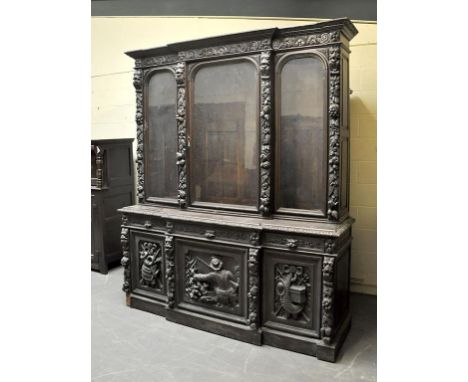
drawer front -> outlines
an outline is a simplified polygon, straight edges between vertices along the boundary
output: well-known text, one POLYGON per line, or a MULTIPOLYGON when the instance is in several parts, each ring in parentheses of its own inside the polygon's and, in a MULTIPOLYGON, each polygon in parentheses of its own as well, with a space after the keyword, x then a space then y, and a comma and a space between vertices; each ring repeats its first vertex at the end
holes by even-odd
POLYGON ((248 249, 221 244, 205 242, 187 239, 176 238, 176 286, 177 292, 176 307, 221 318, 246 323, 246 299, 247 265, 248 249))
POLYGON ((305 251, 324 252, 325 239, 320 237, 314 237, 302 235, 287 234, 283 234, 271 232, 264 233, 263 244, 266 246, 280 249, 305 251))
POLYGON ((164 245, 164 236, 160 235, 135 231, 131 231, 130 237, 131 249, 131 264, 132 286, 132 293, 141 294, 145 296, 159 300, 166 300, 165 266, 164 245))
POLYGON ((320 329, 321 267, 321 257, 317 256, 284 252, 275 250, 265 249, 263 256, 263 325, 275 329, 311 337, 319 337, 320 329))

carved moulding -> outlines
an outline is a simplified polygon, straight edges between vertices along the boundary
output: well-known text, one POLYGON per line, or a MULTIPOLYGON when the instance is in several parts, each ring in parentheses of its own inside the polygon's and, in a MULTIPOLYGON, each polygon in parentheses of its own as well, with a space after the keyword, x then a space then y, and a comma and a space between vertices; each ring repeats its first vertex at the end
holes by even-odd
POLYGON ((174 244, 174 237, 171 235, 165 235, 164 249, 166 266, 166 274, 167 296, 167 305, 170 309, 174 308, 175 304, 175 267, 174 244))
POLYGON ((329 220, 338 220, 339 216, 339 167, 340 161, 339 157, 340 151, 340 45, 330 47, 329 52, 329 108, 328 112, 329 116, 329 141, 328 164, 328 190, 327 215, 329 220))
POLYGON ((271 132, 272 110, 272 99, 271 94, 272 90, 271 71, 271 51, 263 51, 260 56, 260 73, 261 77, 260 120, 261 142, 260 163, 261 172, 260 176, 261 180, 260 189, 260 204, 259 209, 264 216, 269 215, 271 208, 271 170, 272 166, 271 149, 271 132))
POLYGON ((161 247, 158 243, 146 241, 141 241, 139 245, 140 273, 140 284, 152 288, 161 290, 163 286, 162 263, 162 251, 161 247))
POLYGON ((218 307, 231 308, 235 308, 239 306, 239 291, 240 269, 236 265, 232 271, 224 267, 223 261, 217 256, 211 256, 209 263, 197 256, 192 256, 189 252, 185 256, 185 294, 190 300, 218 307))
POLYGON ((122 289, 126 294, 130 293, 131 278, 130 269, 130 265, 129 242, 129 228, 122 227, 120 240, 121 240, 123 255, 121 261, 121 263, 124 268, 124 281, 122 289))
POLYGON ((318 34, 308 34, 286 37, 281 37, 273 40, 272 45, 274 49, 284 49, 301 47, 306 46, 311 46, 327 44, 335 42, 339 42, 340 38, 339 32, 335 31, 333 32, 329 32, 318 34))
POLYGON ((143 106, 143 71, 137 68, 134 72, 133 82, 136 92, 136 111, 137 139, 136 160, 137 166, 137 198, 140 203, 144 202, 145 197, 144 184, 144 129, 143 106))
POLYGON ((180 208, 185 208, 187 204, 187 168, 186 161, 187 141, 186 118, 185 76, 186 66, 185 62, 179 62, 175 67, 175 74, 177 86, 177 111, 176 115, 178 134, 178 140, 177 161, 179 182, 178 187, 178 200, 180 208))
POLYGON ((238 54, 242 54, 259 51, 267 49, 271 49, 270 39, 267 38, 265 39, 248 41, 239 43, 227 44, 216 46, 204 48, 182 51, 178 53, 179 60, 187 60, 207 58, 212 57, 229 55, 238 54))
POLYGON ((275 267, 275 288, 274 315, 278 318, 290 320, 301 321, 307 323, 311 321, 311 317, 310 306, 307 302, 310 289, 310 277, 308 268, 303 266, 286 264, 277 264, 275 267))
POLYGON ((259 284, 259 249, 253 248, 249 248, 248 269, 248 280, 249 285, 248 296, 248 317, 247 322, 252 329, 258 329, 258 319, 259 315, 258 306, 259 284))
POLYGON ((322 268, 322 278, 323 282, 322 295, 322 324, 321 331, 322 341, 326 344, 330 344, 332 339, 334 323, 333 320, 333 312, 334 290, 334 286, 333 281, 335 269, 335 258, 331 257, 324 257, 322 268))

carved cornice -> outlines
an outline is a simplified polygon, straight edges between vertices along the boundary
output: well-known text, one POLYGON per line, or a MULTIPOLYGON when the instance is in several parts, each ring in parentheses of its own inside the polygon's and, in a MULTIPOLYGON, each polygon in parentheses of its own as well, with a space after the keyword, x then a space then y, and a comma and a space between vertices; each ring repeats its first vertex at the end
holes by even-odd
POLYGON ((329 48, 329 108, 328 112, 329 116, 329 129, 328 176, 328 196, 327 211, 328 219, 336 221, 339 217, 339 175, 340 135, 340 47, 337 45, 329 48))
POLYGON ((259 249, 253 248, 249 248, 248 271, 248 280, 249 285, 248 298, 249 313, 248 317, 247 322, 252 329, 258 329, 258 305, 259 283, 259 249))
POLYGON ((179 182, 178 187, 178 200, 180 208, 185 208, 187 203, 187 175, 186 156, 187 146, 186 111, 186 100, 185 93, 186 95, 185 80, 186 64, 179 61, 175 67, 175 74, 177 86, 177 115, 176 115, 178 134, 178 142, 177 161, 179 182))
POLYGON ((121 260, 121 263, 124 268, 124 281, 122 290, 129 295, 130 291, 131 282, 130 265, 129 240, 129 228, 122 227, 120 240, 122 246, 123 256, 121 260))
POLYGON ((339 42, 340 40, 340 33, 337 31, 333 31, 331 32, 322 33, 316 34, 304 34, 293 36, 287 36, 281 37, 274 39, 272 45, 274 49, 285 49, 302 47, 307 46, 312 46, 321 45, 339 42))
POLYGON ((271 173, 272 163, 271 132, 272 110, 272 98, 271 94, 272 90, 271 69, 271 51, 266 51, 261 53, 260 57, 261 95, 260 119, 261 141, 260 164, 261 173, 260 192, 260 205, 259 209, 264 216, 269 215, 271 208, 271 173))
POLYGON ((190 60, 207 58, 219 56, 223 56, 256 52, 267 49, 271 49, 271 41, 269 38, 268 38, 237 43, 226 44, 203 48, 182 51, 178 53, 178 58, 185 61, 190 60))
POLYGON ((145 197, 144 184, 144 129, 143 106, 143 71, 139 69, 134 71, 133 83, 136 91, 136 118, 135 118, 137 126, 137 147, 136 151, 137 175, 137 196, 140 203, 144 202, 145 197))
POLYGON ((168 308, 173 309, 175 304, 175 267, 174 244, 174 237, 170 235, 165 235, 165 241, 164 245, 166 268, 167 302, 168 308))
POLYGON ((334 328, 333 313, 334 289, 334 283, 333 283, 335 268, 335 258, 331 257, 324 257, 323 261, 322 270, 322 278, 323 282, 322 295, 322 321, 321 332, 322 340, 325 344, 329 344, 331 342, 334 328))

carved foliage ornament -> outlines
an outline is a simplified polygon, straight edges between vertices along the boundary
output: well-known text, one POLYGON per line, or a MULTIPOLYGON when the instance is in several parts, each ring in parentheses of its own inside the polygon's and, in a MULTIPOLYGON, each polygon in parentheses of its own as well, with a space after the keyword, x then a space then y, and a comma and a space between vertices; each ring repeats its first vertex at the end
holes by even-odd
POLYGON ((258 51, 271 48, 270 43, 270 39, 263 39, 261 40, 256 40, 238 43, 231 44, 227 44, 218 46, 189 50, 180 52, 178 54, 180 60, 184 60, 197 59, 211 57, 228 55, 233 54, 241 54, 245 53, 258 51))
POLYGON ((191 300, 218 307, 231 308, 239 307, 239 268, 237 265, 233 271, 225 268, 222 260, 216 256, 211 257, 209 263, 204 261, 201 257, 197 257, 187 253, 185 257, 185 293, 191 300))
POLYGON ((122 227, 120 240, 122 246, 123 256, 121 260, 121 263, 124 268, 124 281, 122 290, 128 294, 130 291, 130 266, 129 243, 129 228, 122 227))
POLYGON ((329 50, 329 67, 330 71, 329 82, 329 130, 328 183, 328 203, 327 215, 330 220, 338 220, 339 214, 339 164, 340 142, 340 46, 332 46, 329 50))
POLYGON ((310 288, 310 280, 309 269, 305 267, 297 265, 281 264, 275 265, 275 294, 274 313, 277 318, 307 322, 311 322, 311 315, 309 311, 307 301, 310 288))
POLYGON ((259 270, 259 249, 251 248, 249 249, 248 270, 249 283, 248 300, 249 312, 247 321, 252 329, 256 329, 258 326, 258 305, 259 283, 259 276, 258 278, 259 270))
POLYGON ((140 203, 144 202, 145 197, 144 186, 144 129, 143 106, 143 71, 137 68, 134 72, 133 82, 136 92, 136 118, 135 118, 137 126, 137 141, 136 158, 135 160, 137 164, 137 196, 140 203))
POLYGON ((177 115, 176 115, 178 134, 178 142, 177 161, 179 181, 178 190, 178 201, 181 208, 186 207, 187 201, 187 167, 186 162, 187 140, 186 120, 185 75, 186 67, 185 63, 179 62, 175 67, 175 72, 177 87, 177 115))
POLYGON ((325 344, 329 344, 331 341, 333 333, 334 322, 333 321, 333 311, 334 289, 333 282, 335 267, 335 258, 331 257, 324 257, 322 269, 323 288, 322 291, 322 324, 321 331, 322 339, 325 344))
POLYGON ((174 237, 170 235, 165 235, 165 241, 164 246, 166 266, 166 277, 168 308, 174 308, 175 302, 175 269, 174 246, 174 237))
POLYGON ((274 40, 272 45, 274 49, 280 49, 295 48, 305 46, 310 46, 326 44, 335 42, 339 42, 339 32, 336 31, 332 32, 318 34, 300 35, 288 37, 282 37, 274 40))
POLYGON ((160 290, 163 289, 162 260, 162 251, 161 247, 158 243, 145 241, 141 241, 139 245, 140 273, 140 283, 141 285, 160 290))
POLYGON ((271 71, 271 51, 266 51, 261 53, 260 58, 261 90, 261 98, 260 119, 261 141, 260 163, 261 173, 260 210, 263 215, 268 215, 271 207, 271 164, 272 160, 271 155, 271 131, 272 109, 272 99, 271 94, 272 90, 271 71))

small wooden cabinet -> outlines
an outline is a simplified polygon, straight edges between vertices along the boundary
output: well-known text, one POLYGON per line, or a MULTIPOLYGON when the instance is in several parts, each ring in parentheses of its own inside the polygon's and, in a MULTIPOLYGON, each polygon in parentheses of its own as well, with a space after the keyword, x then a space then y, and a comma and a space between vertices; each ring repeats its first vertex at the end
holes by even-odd
POLYGON ((105 140, 91 140, 91 269, 96 270, 102 273, 107 273, 109 265, 119 263, 122 253, 120 242, 120 215, 117 209, 134 204, 134 191, 132 149, 133 139, 109 139, 105 140))
POLYGON ((174 44, 163 47, 126 53, 135 60, 138 204, 120 209, 123 215, 121 237, 123 249, 124 285, 128 305, 165 316, 168 320, 256 344, 267 344, 316 356, 333 362, 350 326, 349 297, 349 279, 352 219, 349 215, 349 42, 358 31, 347 18, 283 30, 275 28, 174 44))

